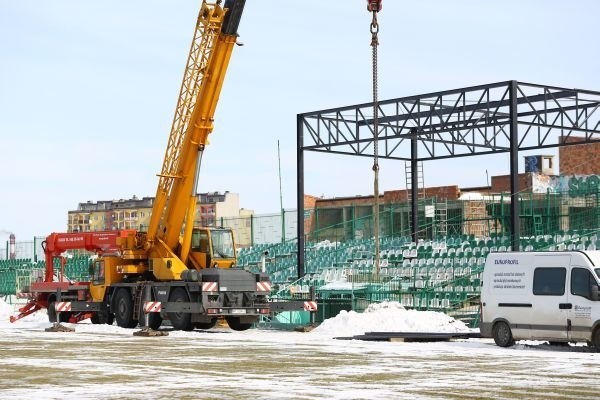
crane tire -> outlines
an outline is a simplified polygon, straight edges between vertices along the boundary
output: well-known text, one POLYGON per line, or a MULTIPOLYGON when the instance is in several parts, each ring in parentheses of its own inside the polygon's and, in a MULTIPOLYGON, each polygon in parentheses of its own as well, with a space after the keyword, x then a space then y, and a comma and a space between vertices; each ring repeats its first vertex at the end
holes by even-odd
POLYGON ((119 327, 126 328, 135 328, 139 322, 133 319, 134 305, 132 297, 130 291, 127 289, 119 289, 116 293, 114 301, 114 310, 115 318, 119 327))
MULTIPOLYGON (((169 318, 174 329, 177 330, 189 331, 193 330, 193 325, 191 319, 191 314, 183 312, 172 312, 168 314, 169 318)), ((185 289, 180 287, 174 289, 171 293, 169 298, 169 302, 189 302, 190 300, 188 295, 185 289)))
POLYGON ((241 323, 239 317, 234 317, 228 316, 227 315, 226 320, 229 326, 232 330, 239 331, 244 331, 252 327, 252 323, 241 323))
POLYGON ((55 306, 55 300, 51 300, 48 304, 47 309, 47 311, 49 322, 54 323, 58 321, 55 306))
POLYGON ((212 318, 210 322, 196 322, 194 326, 195 326, 195 328, 204 330, 211 329, 217 324, 217 322, 218 318, 214 317, 216 318, 212 318))

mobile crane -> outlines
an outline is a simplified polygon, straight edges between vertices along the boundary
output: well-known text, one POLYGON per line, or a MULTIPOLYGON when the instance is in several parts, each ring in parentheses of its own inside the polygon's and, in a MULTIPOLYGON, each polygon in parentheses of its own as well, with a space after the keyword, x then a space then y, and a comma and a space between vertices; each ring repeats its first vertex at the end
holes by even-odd
POLYGON ((233 330, 246 330, 263 315, 271 312, 268 296, 271 286, 269 278, 265 273, 252 273, 235 267, 235 249, 232 231, 226 228, 194 228, 197 186, 202 155, 213 127, 213 118, 230 57, 238 36, 237 30, 246 0, 225 0, 223 7, 220 0, 213 3, 203 0, 186 66, 147 232, 132 230, 51 234, 45 241, 46 271, 43 282, 32 282, 30 292, 34 297, 13 321, 42 308, 47 308, 50 321, 73 319, 73 315, 90 316, 93 322, 113 324, 113 317, 120 327, 132 328, 145 322, 149 328, 157 329, 166 318, 176 330, 207 329, 213 327, 219 317, 224 317, 233 330), (91 282, 71 282, 55 275, 54 262, 65 250, 82 249, 96 252, 99 256, 90 267, 91 282))

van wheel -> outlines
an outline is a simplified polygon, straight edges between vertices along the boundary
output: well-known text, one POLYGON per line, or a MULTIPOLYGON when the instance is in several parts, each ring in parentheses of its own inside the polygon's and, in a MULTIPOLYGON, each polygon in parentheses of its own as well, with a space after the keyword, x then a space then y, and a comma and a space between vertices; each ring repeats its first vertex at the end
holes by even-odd
POLYGON ((508 347, 513 345, 514 341, 511 330, 508 324, 503 321, 499 321, 494 325, 493 330, 493 337, 496 344, 501 347, 508 347))
POLYGON ((597 328, 594 332, 592 338, 592 343, 594 347, 595 347, 597 352, 600 352, 600 328, 597 328))

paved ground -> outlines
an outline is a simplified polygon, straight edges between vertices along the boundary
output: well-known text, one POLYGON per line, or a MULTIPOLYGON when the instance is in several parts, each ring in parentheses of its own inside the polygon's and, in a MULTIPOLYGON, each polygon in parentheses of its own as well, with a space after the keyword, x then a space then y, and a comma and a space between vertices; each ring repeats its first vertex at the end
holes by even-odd
POLYGON ((77 325, 75 333, 49 333, 43 331, 49 324, 40 320, 14 324, 0 323, 0 388, 3 398, 18 399, 154 399, 158 398, 195 399, 458 399, 470 398, 525 399, 597 399, 600 388, 600 354, 590 352, 586 347, 562 348, 539 344, 515 346, 509 349, 500 349, 487 339, 445 343, 404 343, 341 341, 321 334, 254 330, 235 332, 223 328, 211 331, 171 332, 168 337, 147 338, 133 337, 133 330, 87 324, 77 325))

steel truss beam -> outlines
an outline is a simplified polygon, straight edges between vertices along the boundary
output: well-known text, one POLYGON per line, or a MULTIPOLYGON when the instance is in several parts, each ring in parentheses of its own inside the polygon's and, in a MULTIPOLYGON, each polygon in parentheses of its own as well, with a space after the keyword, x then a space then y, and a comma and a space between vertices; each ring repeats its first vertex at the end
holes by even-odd
MULTIPOLYGON (((377 137, 381 143, 378 157, 410 161, 410 139, 416 136, 418 145, 418 161, 430 160, 504 152, 510 152, 511 143, 510 134, 510 86, 515 83, 517 92, 518 151, 560 146, 559 137, 585 136, 585 142, 600 141, 600 92, 539 85, 512 81, 491 84, 382 101, 379 105, 379 130, 377 137)), ((305 133, 303 150, 372 157, 374 137, 371 103, 300 114, 302 126, 305 133)))
MULTIPOLYGON (((600 92, 511 81, 495 83, 406 97, 379 102, 378 115, 378 131, 375 136, 373 125, 373 103, 368 103, 299 114, 297 118, 298 190, 298 277, 304 276, 304 203, 304 151, 372 157, 375 137, 379 140, 378 153, 379 158, 416 162, 497 153, 510 152, 511 199, 518 199, 518 152, 522 151, 595 142, 600 142, 600 92), (565 144, 571 135, 584 140, 565 144)), ((519 250, 519 201, 512 201, 512 222, 513 250, 519 250)))

